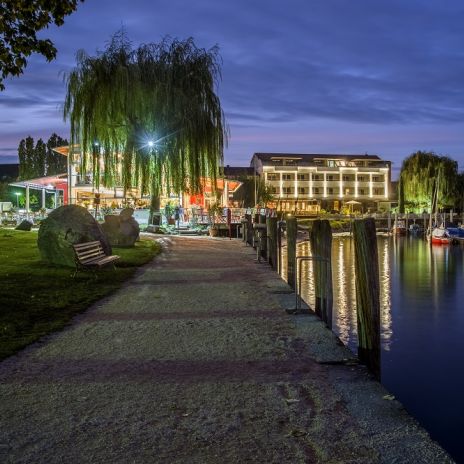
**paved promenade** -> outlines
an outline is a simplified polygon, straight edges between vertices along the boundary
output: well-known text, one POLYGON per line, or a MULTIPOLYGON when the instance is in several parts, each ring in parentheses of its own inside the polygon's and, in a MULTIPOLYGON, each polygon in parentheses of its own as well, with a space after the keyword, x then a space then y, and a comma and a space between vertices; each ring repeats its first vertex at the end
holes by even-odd
POLYGON ((353 356, 312 316, 288 316, 283 309, 294 304, 289 288, 268 266, 254 262, 254 254, 239 241, 201 238, 176 238, 164 241, 166 250, 119 291, 75 319, 66 330, 50 336, 0 364, 0 463, 221 463, 367 463, 405 463, 424 464, 452 462, 404 410, 397 401, 384 399, 387 392, 369 377, 362 366, 335 364, 353 356))

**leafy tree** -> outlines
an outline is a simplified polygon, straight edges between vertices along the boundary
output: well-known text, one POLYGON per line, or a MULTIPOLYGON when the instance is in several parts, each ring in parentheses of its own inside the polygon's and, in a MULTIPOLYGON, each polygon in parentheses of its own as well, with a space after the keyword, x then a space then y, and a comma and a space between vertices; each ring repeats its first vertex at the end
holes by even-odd
POLYGON ((53 148, 64 146, 69 144, 67 140, 62 138, 54 132, 47 142, 46 164, 47 168, 47 175, 53 175, 65 173, 67 172, 67 159, 66 157, 55 152, 53 148))
POLYGON ((433 198, 437 189, 437 196, 438 206, 449 205, 453 205, 457 181, 457 162, 445 156, 439 156, 432 152, 417 151, 404 160, 402 165, 399 182, 399 188, 401 192, 399 209, 404 211, 404 203, 401 204, 402 199, 421 208, 425 208, 429 207, 434 210, 433 198))
POLYGON ((18 148, 19 168, 19 180, 22 180, 27 179, 27 169, 26 150, 25 141, 26 140, 22 139, 19 144, 18 148))
POLYGON ((79 0, 2 0, 0 6, 0 90, 4 90, 3 79, 9 76, 19 76, 27 65, 27 58, 33 53, 40 53, 49 61, 55 59, 57 51, 50 39, 39 39, 36 34, 53 23, 58 26, 62 26, 65 17, 75 11, 79 0))
POLYGON ((253 177, 247 176, 240 176, 237 180, 243 183, 234 195, 234 200, 238 201, 242 207, 255 207, 255 196, 254 192, 255 186, 255 181, 253 177))
POLYGON ((45 144, 42 139, 39 139, 36 144, 35 148, 34 159, 34 171, 33 178, 39 177, 43 177, 46 173, 46 164, 47 148, 45 144))
POLYGON ((456 184, 455 206, 456 210, 459 210, 460 212, 464 212, 464 172, 461 172, 458 176, 456 184))
POLYGON ((26 175, 25 179, 29 179, 34 177, 35 169, 35 154, 34 139, 29 135, 25 140, 25 155, 26 167, 25 169, 26 175))
POLYGON ((265 207, 268 203, 273 201, 274 200, 274 196, 272 192, 272 187, 268 184, 266 184, 264 180, 260 180, 257 186, 257 201, 260 206, 265 207))
POLYGON ((183 41, 164 39, 161 43, 142 45, 133 50, 124 32, 120 31, 114 35, 106 49, 95 57, 88 56, 83 50, 77 53, 77 66, 67 77, 67 93, 64 106, 64 117, 71 122, 71 145, 78 143, 82 152, 81 172, 86 172, 90 163, 96 187, 101 181, 107 186, 121 185, 127 190, 137 185, 143 193, 152 193, 151 210, 159 209, 159 196, 164 191, 198 193, 202 191, 205 177, 210 177, 214 186, 223 156, 223 147, 227 137, 222 109, 215 88, 220 72, 217 46, 209 50, 197 48, 192 38, 183 41))

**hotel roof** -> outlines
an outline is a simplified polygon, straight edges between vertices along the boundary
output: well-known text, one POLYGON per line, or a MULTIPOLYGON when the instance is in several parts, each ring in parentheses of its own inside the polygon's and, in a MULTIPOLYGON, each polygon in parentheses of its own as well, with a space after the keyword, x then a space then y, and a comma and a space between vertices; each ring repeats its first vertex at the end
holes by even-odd
POLYGON ((284 159, 282 158, 290 159, 306 161, 310 161, 316 159, 333 159, 356 160, 373 160, 382 161, 378 155, 360 154, 319 154, 315 153, 311 154, 301 153, 254 153, 254 156, 258 157, 261 161, 271 161, 277 159, 284 159))

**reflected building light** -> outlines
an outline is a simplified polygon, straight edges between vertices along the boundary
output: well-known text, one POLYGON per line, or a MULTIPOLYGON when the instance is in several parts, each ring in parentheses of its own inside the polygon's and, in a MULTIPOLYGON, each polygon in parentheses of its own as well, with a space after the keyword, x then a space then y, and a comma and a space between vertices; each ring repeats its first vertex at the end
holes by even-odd
POLYGON ((381 323, 381 335, 382 345, 385 350, 389 352, 392 338, 392 326, 391 303, 391 270, 389 256, 389 241, 385 239, 380 262, 382 263, 380 275, 381 280, 380 285, 380 301, 381 323))
POLYGON ((323 174, 323 197, 326 198, 327 198, 327 174, 325 171, 323 174))
POLYGON ((370 173, 369 176, 369 197, 372 198, 373 196, 373 186, 372 173, 370 173))
POLYGON ((352 310, 346 289, 345 256, 345 241, 340 238, 338 245, 338 252, 336 256, 336 262, 334 267, 337 269, 336 280, 337 285, 334 294, 334 303, 335 301, 337 306, 336 317, 336 321, 335 325, 338 327, 339 337, 345 345, 349 345, 350 333, 352 330, 350 319, 350 310, 352 310))

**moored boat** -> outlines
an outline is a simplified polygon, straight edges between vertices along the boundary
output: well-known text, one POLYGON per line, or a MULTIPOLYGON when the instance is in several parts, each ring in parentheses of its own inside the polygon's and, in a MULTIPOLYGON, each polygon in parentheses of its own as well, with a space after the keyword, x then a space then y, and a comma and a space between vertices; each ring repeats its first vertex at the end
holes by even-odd
POLYGON ((409 226, 409 234, 416 237, 420 236, 424 233, 424 229, 418 224, 414 223, 409 226))
POLYGON ((406 228, 405 221, 399 220, 395 220, 393 227, 393 234, 396 235, 406 235, 407 230, 406 228))
POLYGON ((432 231, 432 233, 428 235, 427 239, 431 240, 432 244, 439 244, 446 245, 452 243, 453 238, 449 236, 447 229, 442 226, 440 227, 435 227, 432 231))

